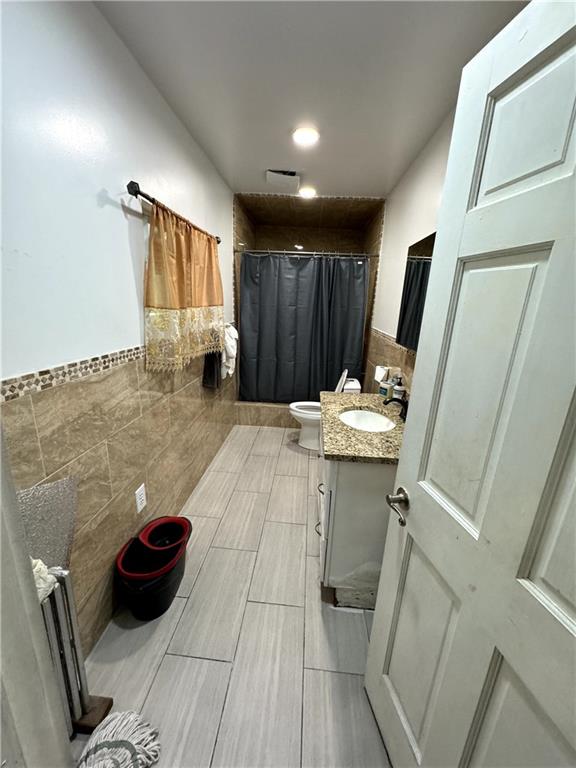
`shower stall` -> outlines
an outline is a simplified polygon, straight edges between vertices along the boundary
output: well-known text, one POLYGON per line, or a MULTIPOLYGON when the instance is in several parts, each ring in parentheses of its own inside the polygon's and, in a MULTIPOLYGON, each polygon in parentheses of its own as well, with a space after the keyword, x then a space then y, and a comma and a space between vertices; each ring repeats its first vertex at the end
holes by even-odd
POLYGON ((318 401, 320 391, 334 389, 344 369, 348 369, 350 377, 361 379, 371 260, 364 254, 345 254, 313 252, 264 251, 246 251, 241 256, 239 299, 240 361, 239 370, 239 400, 258 402, 283 403, 304 400, 318 401))
POLYGON ((306 201, 294 196, 238 193, 234 199, 234 274, 236 322, 240 337, 237 389, 237 414, 245 413, 246 423, 292 424, 286 404, 297 401, 318 401, 320 391, 334 389, 343 370, 347 368, 350 376, 362 381, 366 368, 366 353, 371 323, 384 215, 384 201, 376 198, 318 198, 306 201))

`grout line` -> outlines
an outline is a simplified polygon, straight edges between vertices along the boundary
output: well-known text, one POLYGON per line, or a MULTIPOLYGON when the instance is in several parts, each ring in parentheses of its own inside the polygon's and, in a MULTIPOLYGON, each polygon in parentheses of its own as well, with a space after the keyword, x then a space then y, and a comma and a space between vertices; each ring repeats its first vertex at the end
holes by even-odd
POLYGON ((325 673, 326 674, 330 674, 347 675, 353 677, 364 677, 364 673, 360 673, 346 672, 338 670, 331 670, 314 667, 305 666, 304 669, 309 671, 325 673))
POLYGON ((212 657, 189 654, 179 653, 174 652, 170 651, 166 651, 163 656, 171 656, 179 658, 189 659, 193 659, 209 661, 229 665, 232 669, 233 663, 230 659, 224 659, 212 657))
MULTIPOLYGON (((212 547, 212 543, 215 537, 217 531, 219 527, 219 524, 215 530, 209 542, 209 543, 193 581, 188 596, 184 599, 188 600, 190 597, 203 567, 209 552, 212 547)), ((204 518, 207 519, 217 519, 215 518, 204 518)), ((188 555, 188 550, 185 554, 188 555)), ((187 606, 183 609, 185 610, 187 606)))
POLYGON ((35 434, 40 456, 42 467, 44 480, 47 477, 45 460, 39 433, 33 399, 29 393, 27 396, 30 400, 30 406, 35 430, 35 434))
MULTIPOLYGON (((159 661, 153 676, 140 706, 139 710, 140 714, 147 700, 149 695, 158 675, 159 670, 166 655, 168 650, 164 650, 160 656, 159 661)), ((184 605, 180 613, 178 620, 175 624, 175 627, 166 645, 166 649, 168 648, 172 640, 175 631, 181 619, 185 609, 187 605, 184 605)), ((173 606, 178 598, 174 598, 173 606)))
MULTIPOLYGON (((258 550, 256 550, 251 574, 246 595, 246 599, 234 651, 233 657, 231 661, 231 671, 229 676, 227 688, 222 707, 221 714, 210 760, 210 766, 212 766, 224 715, 226 705, 228 700, 228 696, 232 680, 237 651, 244 624, 247 605, 256 563, 258 550)), ((259 548, 262 536, 263 525, 262 527, 258 547, 259 548)))
POLYGON ((106 460, 108 468, 108 472, 111 494, 111 498, 114 498, 114 488, 112 480, 111 467, 109 452, 108 441, 106 440, 104 441, 106 456, 106 460))
POLYGON ((214 758, 222 724, 224 718, 224 714, 228 698, 234 667, 234 661, 230 662, 226 662, 230 665, 230 672, 228 676, 227 684, 225 694, 223 698, 218 725, 214 739, 209 765, 211 768, 214 758))
POLYGON ((300 609, 304 609, 304 604, 284 603, 275 601, 267 600, 262 600, 248 599, 247 603, 262 605, 273 605, 285 607, 292 607, 300 609))

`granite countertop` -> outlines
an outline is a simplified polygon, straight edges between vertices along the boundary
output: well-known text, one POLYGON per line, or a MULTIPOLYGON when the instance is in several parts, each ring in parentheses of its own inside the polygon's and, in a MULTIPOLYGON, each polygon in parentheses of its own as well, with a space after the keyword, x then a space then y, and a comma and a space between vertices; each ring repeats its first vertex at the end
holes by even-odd
POLYGON ((400 409, 398 404, 384 405, 384 399, 379 394, 357 394, 326 392, 320 392, 321 410, 321 426, 323 450, 326 459, 340 461, 383 463, 397 464, 403 436, 404 424, 399 415, 400 409), (345 425, 338 417, 343 411, 359 409, 374 411, 387 417, 395 423, 396 427, 388 432, 380 433, 362 431, 345 425))

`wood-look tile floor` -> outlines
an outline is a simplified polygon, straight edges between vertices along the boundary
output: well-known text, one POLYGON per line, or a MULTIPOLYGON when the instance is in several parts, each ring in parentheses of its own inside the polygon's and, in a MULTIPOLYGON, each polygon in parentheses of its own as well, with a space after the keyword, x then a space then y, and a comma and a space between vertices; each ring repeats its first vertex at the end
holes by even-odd
POLYGON ((165 615, 150 623, 138 622, 123 612, 114 618, 86 662, 91 693, 114 696, 116 709, 139 710, 160 729, 162 752, 159 768, 223 767, 228 768, 388 768, 389 763, 363 687, 370 618, 361 611, 340 611, 320 602, 316 498, 318 458, 297 445, 298 431, 236 426, 181 512, 192 520, 194 532, 188 547, 186 572, 174 604, 165 615))

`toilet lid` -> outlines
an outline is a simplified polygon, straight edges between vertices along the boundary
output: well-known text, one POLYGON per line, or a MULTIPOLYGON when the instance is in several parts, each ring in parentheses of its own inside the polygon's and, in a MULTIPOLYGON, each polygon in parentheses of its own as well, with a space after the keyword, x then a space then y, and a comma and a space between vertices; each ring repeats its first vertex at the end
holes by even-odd
POLYGON ((319 413, 321 406, 319 402, 311 401, 298 401, 291 404, 291 408, 298 411, 305 413, 314 414, 319 413))
POLYGON ((339 380, 335 390, 336 393, 342 393, 343 390, 348 376, 348 369, 344 369, 339 380))

